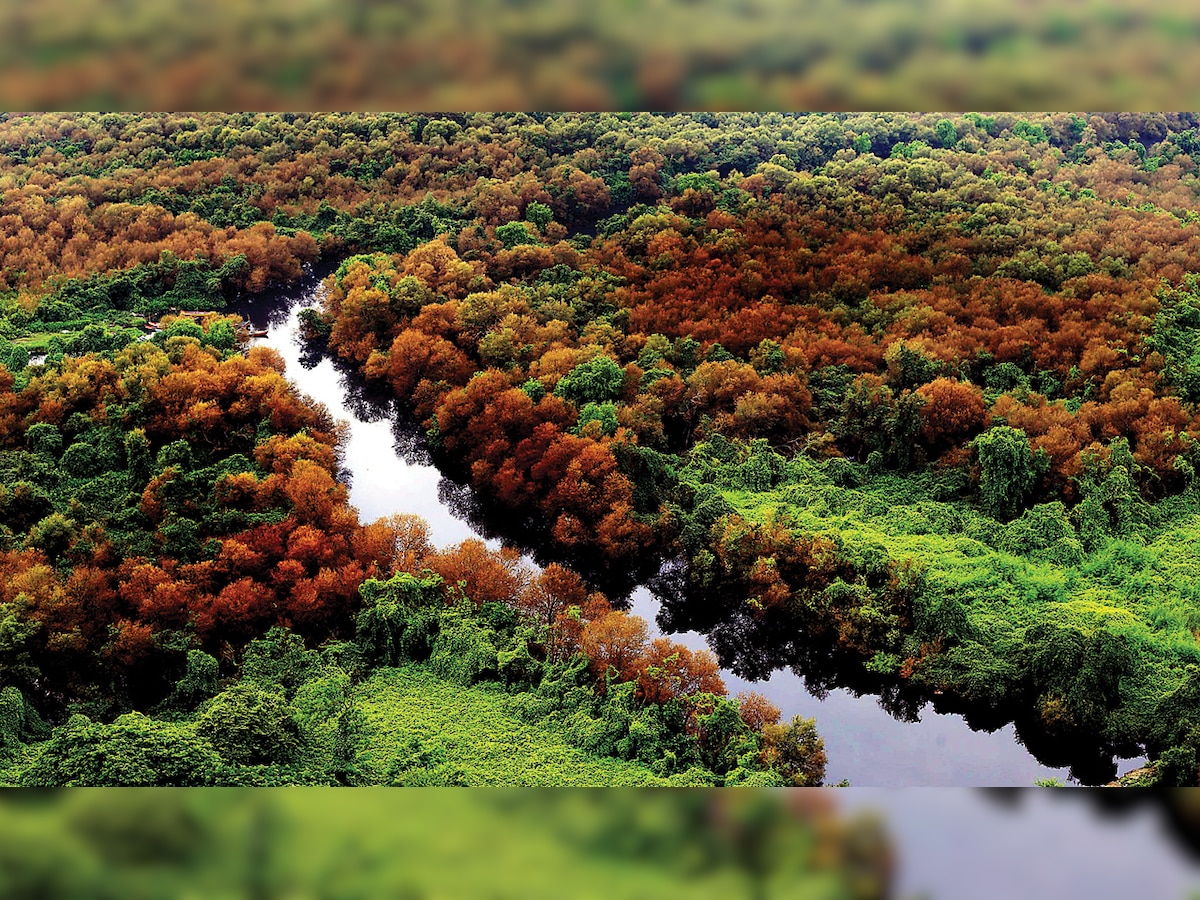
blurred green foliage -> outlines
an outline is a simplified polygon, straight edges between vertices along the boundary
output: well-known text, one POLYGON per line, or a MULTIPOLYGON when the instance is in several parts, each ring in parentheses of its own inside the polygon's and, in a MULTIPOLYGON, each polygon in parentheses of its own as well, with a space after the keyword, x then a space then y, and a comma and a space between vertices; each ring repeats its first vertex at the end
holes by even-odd
POLYGON ((0 819, 0 893, 9 898, 135 898, 378 897, 575 897, 586 898, 736 896, 822 900, 871 900, 888 896, 893 863, 889 841, 877 817, 838 815, 829 796, 765 791, 732 792, 617 790, 604 792, 520 790, 412 791, 400 796, 388 791, 333 792, 302 788, 288 792, 93 790, 5 794, 0 819))

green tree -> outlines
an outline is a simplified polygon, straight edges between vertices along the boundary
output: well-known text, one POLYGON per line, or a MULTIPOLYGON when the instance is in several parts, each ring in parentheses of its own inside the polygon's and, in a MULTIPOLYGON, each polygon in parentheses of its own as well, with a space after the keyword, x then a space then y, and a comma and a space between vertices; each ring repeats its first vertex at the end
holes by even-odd
POLYGON ((324 667, 318 651, 308 649, 300 636, 283 627, 273 626, 263 637, 251 641, 246 649, 241 672, 243 678, 254 682, 268 691, 277 691, 288 697, 293 696, 300 687, 312 678, 317 677, 324 667))
POLYGON ((782 348, 777 342, 770 339, 763 339, 750 353, 750 363, 760 375, 769 375, 782 371, 786 361, 782 348))
POLYGON ((507 250, 520 245, 526 245, 535 243, 535 239, 523 222, 510 222, 496 228, 496 236, 502 243, 507 250))
POLYGON ((1192 787, 1197 785, 1198 779, 1197 753, 1194 747, 1188 746, 1170 747, 1162 753, 1156 761, 1156 766, 1158 773, 1158 785, 1166 787, 1192 787))
POLYGON ((136 428, 126 434, 124 442, 128 473, 133 482, 140 487, 148 481, 152 473, 151 468, 153 464, 150 451, 151 447, 144 430, 140 428, 136 428))
POLYGON ((356 641, 362 649, 365 659, 373 665, 394 666, 407 661, 423 661, 429 657, 439 629, 439 608, 443 603, 440 586, 442 581, 439 576, 419 578, 408 573, 400 573, 387 580, 369 579, 359 588, 365 605, 356 618, 356 641))
POLYGON ((938 139, 942 146, 948 148, 954 146, 958 139, 957 129, 952 121, 948 119, 941 119, 937 124, 935 129, 938 139))
POLYGON ((600 356, 576 366, 569 372, 561 377, 555 389, 555 394, 580 406, 587 403, 600 403, 619 399, 624 383, 624 371, 616 362, 605 356, 600 356))
POLYGON ((30 531, 27 540, 27 545, 41 550, 52 559, 57 559, 70 545, 76 534, 76 522, 56 512, 39 521, 30 531))
POLYGON ((218 350, 226 353, 232 351, 236 344, 236 335, 233 327, 228 321, 222 320, 212 325, 204 336, 204 343, 218 350))
POLYGON ((442 678, 468 685, 477 681, 494 678, 498 675, 498 653, 495 641, 496 633, 473 616, 473 602, 465 598, 458 608, 443 610, 440 615, 439 633, 433 645, 429 661, 431 669, 442 678))
POLYGON ((19 689, 11 684, 0 690, 0 752, 14 749, 24 742, 40 739, 48 736, 48 728, 32 706, 27 702, 19 689))
POLYGON ((1178 288, 1164 284, 1158 295, 1159 309, 1154 318, 1153 333, 1149 342, 1152 349, 1164 356, 1163 375, 1177 390, 1181 398, 1193 402, 1200 400, 1200 274, 1188 273, 1178 288))
POLYGON ((550 207, 534 200, 527 205, 525 213, 525 219, 537 226, 542 231, 553 220, 553 213, 550 207))
POLYGON ((101 470, 101 461, 95 447, 89 443, 77 442, 70 445, 63 454, 61 462, 63 468, 71 477, 84 478, 91 477, 98 474, 101 470))
POLYGON ((214 657, 200 650, 193 649, 188 651, 184 676, 177 682, 167 705, 180 709, 191 710, 200 702, 213 696, 217 692, 219 671, 218 662, 214 657))
POLYGON ((985 507, 995 516, 1006 519, 1010 518, 1020 511, 1036 485, 1040 475, 1038 463, 1032 450, 1028 436, 1020 430, 1007 426, 996 426, 978 436, 973 442, 978 456, 981 468, 980 494, 985 507))
POLYGON ((614 435, 618 427, 616 408, 615 404, 611 402, 599 403, 589 402, 580 410, 579 417, 575 432, 581 434, 588 430, 588 426, 594 424, 601 434, 609 436, 614 435))

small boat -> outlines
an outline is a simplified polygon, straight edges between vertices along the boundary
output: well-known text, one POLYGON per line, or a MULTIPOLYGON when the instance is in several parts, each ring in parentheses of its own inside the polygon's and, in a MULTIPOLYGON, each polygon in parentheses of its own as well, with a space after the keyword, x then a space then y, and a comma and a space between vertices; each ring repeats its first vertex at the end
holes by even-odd
POLYGON ((254 338, 266 337, 268 334, 268 329, 264 328, 259 330, 252 330, 248 331, 248 336, 254 338))

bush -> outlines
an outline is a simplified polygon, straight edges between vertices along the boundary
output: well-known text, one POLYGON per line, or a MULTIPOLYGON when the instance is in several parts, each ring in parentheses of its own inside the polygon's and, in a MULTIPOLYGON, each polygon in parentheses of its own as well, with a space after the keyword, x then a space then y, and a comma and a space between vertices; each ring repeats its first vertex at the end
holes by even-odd
POLYGON ((69 476, 79 478, 87 478, 99 474, 101 467, 99 454, 95 448, 87 443, 77 442, 70 445, 63 454, 61 461, 62 466, 69 476))
POLYGON ((26 445, 30 451, 57 458, 62 451, 63 439, 61 432, 56 425, 48 423, 36 423, 28 428, 25 433, 26 445))
POLYGON ((289 761, 299 747, 299 729, 282 694, 266 691, 251 682, 242 682, 217 695, 206 706, 197 720, 197 732, 208 740, 227 761, 253 765, 289 761))
POLYGON ((56 729, 35 763, 20 778, 22 786, 176 786, 220 784, 223 769, 220 758, 210 745, 198 736, 191 726, 157 721, 135 712, 123 715, 110 725, 96 723, 81 715, 72 716, 65 725, 56 729))

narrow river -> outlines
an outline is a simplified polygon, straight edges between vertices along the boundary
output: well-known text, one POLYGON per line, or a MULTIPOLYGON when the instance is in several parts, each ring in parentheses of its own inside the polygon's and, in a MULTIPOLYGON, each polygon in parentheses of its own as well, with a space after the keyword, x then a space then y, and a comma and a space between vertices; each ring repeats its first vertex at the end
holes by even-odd
MULTIPOLYGON (((960 715, 938 713, 926 705, 916 722, 899 721, 884 710, 873 695, 856 696, 845 689, 833 690, 820 699, 807 692, 802 676, 781 668, 765 681, 749 682, 727 671, 722 673, 731 694, 755 689, 782 709, 785 721, 795 715, 815 717, 828 754, 827 784, 847 779, 855 786, 1031 786, 1036 779, 1056 777, 1066 782, 1069 771, 1042 766, 1019 742, 1012 724, 993 732, 973 731, 960 715)), ((335 418, 348 424, 342 466, 349 477, 350 499, 364 522, 399 512, 419 514, 429 523, 433 543, 445 546, 479 534, 466 520, 455 500, 464 489, 444 478, 428 459, 420 435, 401 428, 391 407, 364 399, 329 357, 312 355, 299 336, 299 312, 318 303, 318 287, 311 279, 293 290, 242 303, 232 309, 269 333, 256 341, 276 349, 286 361, 286 374, 299 390, 326 406, 335 418)), ((633 593, 632 611, 655 623, 658 602, 644 586, 633 593)), ((707 646, 704 636, 693 631, 670 636, 694 648, 707 646)), ((1120 760, 1120 773, 1136 767, 1142 760, 1120 760)), ((498 540, 485 538, 496 549, 498 540)))

